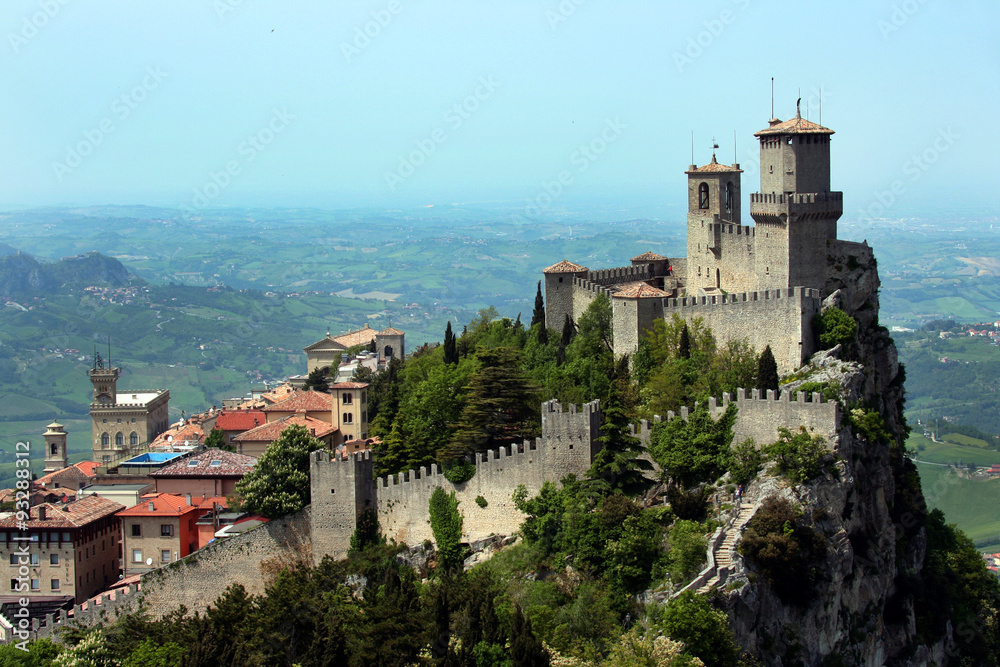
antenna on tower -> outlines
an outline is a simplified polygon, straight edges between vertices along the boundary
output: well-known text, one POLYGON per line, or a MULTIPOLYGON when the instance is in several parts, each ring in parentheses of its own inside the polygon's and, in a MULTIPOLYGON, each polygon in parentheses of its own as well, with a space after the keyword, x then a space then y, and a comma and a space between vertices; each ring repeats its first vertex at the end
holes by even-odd
POLYGON ((112 366, 111 359, 111 339, 109 334, 108 339, 108 366, 109 370, 112 366))
POLYGON ((691 134, 691 165, 695 165, 694 154, 694 133, 692 129, 691 134))
POLYGON ((734 129, 734 164, 738 164, 739 160, 738 161, 737 140, 737 133, 734 129))
POLYGON ((774 119, 774 77, 771 77, 771 112, 770 117, 774 119))
POLYGON ((820 86, 819 93, 819 124, 822 125, 822 86, 820 86))

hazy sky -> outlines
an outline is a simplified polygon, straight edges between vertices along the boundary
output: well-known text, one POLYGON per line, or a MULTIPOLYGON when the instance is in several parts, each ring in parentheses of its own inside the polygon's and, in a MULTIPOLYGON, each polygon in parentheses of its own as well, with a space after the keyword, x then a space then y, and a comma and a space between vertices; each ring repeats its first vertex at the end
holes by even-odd
POLYGON ((0 107, 0 206, 137 202, 191 208, 246 205, 407 208, 455 202, 554 209, 598 202, 621 208, 623 218, 646 213, 681 217, 693 130, 697 163, 708 162, 715 137, 720 161, 733 162, 735 133, 746 194, 758 188, 754 132, 766 126, 770 111, 770 78, 775 77, 774 115, 792 117, 800 88, 803 114, 817 121, 822 89, 822 122, 836 131, 833 141, 833 188, 845 191, 845 220, 876 213, 896 217, 937 210, 995 210, 994 164, 1000 143, 1000 38, 1000 4, 994 1, 907 0, 848 2, 517 0, 240 1, 4 0, 0 20, 0 85, 7 99, 0 107))

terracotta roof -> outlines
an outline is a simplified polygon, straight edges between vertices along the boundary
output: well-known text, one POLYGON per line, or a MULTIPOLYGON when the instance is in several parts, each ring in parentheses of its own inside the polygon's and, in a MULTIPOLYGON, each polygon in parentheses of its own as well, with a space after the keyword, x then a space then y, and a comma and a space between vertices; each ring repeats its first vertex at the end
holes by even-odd
POLYGON ((144 495, 138 504, 130 508, 119 511, 117 516, 124 517, 157 516, 180 516, 197 509, 187 503, 185 497, 175 494, 157 493, 144 495))
POLYGON ((359 345, 364 345, 369 343, 374 340, 378 332, 370 327, 369 323, 365 323, 363 327, 359 329, 334 337, 333 340, 347 348, 359 345))
POLYGON ((224 411, 220 412, 216 420, 215 428, 225 431, 244 431, 252 429, 266 422, 266 416, 263 411, 249 410, 243 411, 224 411))
POLYGON ((295 413, 300 411, 313 412, 330 412, 332 408, 332 397, 328 394, 311 390, 306 391, 299 391, 279 402, 264 408, 263 412, 290 412, 295 413))
POLYGON ((232 452, 211 448, 173 462, 149 474, 157 478, 168 477, 202 477, 243 476, 256 464, 256 458, 232 452), (219 461, 219 465, 212 465, 214 461, 219 461))
POLYGON ((390 327, 378 332, 378 335, 389 336, 394 336, 405 335, 403 331, 390 327))
POLYGON ((543 269, 543 273, 576 273, 588 271, 587 267, 581 266, 564 259, 556 264, 543 269))
POLYGON ((174 425, 155 438, 151 446, 156 446, 163 445, 167 443, 174 444, 181 443, 185 441, 193 441, 192 444, 198 444, 204 438, 204 430, 200 425, 196 424, 187 423, 182 426, 174 425))
POLYGON ((307 416, 296 414, 274 422, 268 423, 235 436, 234 440, 240 442, 272 442, 278 439, 283 431, 291 425, 302 425, 317 438, 322 438, 339 429, 326 422, 307 416))
POLYGON ((657 254, 651 251, 648 251, 644 253, 632 258, 631 261, 651 261, 664 260, 668 259, 667 257, 657 254))
POLYGON ((628 298, 632 299, 649 298, 659 298, 668 297, 669 293, 642 282, 625 284, 611 296, 615 298, 628 298))
POLYGON ((205 497, 196 496, 192 498, 192 503, 199 509, 206 509, 211 510, 214 506, 228 509, 228 498, 223 496, 205 497))
POLYGON ((333 338, 328 333, 327 336, 303 349, 306 353, 315 349, 322 349, 345 350, 346 347, 333 338))
POLYGON ((742 173, 742 170, 737 167, 718 163, 714 154, 713 154, 711 162, 707 164, 685 172, 689 174, 694 173, 719 172, 723 172, 742 173))
POLYGON ((795 134, 799 133, 820 134, 825 134, 832 135, 835 131, 797 116, 787 121, 778 121, 778 119, 773 119, 769 127, 763 130, 756 132, 753 136, 758 136, 780 134, 795 134))
POLYGON ((96 468, 100 466, 100 463, 91 461, 83 461, 63 469, 49 473, 37 479, 35 483, 41 486, 47 486, 51 483, 68 480, 93 478, 96 474, 96 468))
MULTIPOLYGON (((27 528, 45 529, 52 528, 79 528, 106 516, 114 514, 125 507, 121 504, 98 496, 87 496, 68 503, 46 503, 32 507, 29 511, 29 519, 26 523, 27 528), (40 507, 46 508, 46 519, 43 521, 38 519, 40 507)), ((0 528, 8 528, 20 527, 15 513, 0 521, 0 528)))
POLYGON ((363 389, 369 386, 369 383, 357 382, 342 382, 330 385, 332 389, 363 389))
POLYGON ((276 403, 286 398, 292 394, 297 390, 289 384, 283 384, 270 391, 261 395, 261 399, 271 404, 276 403))

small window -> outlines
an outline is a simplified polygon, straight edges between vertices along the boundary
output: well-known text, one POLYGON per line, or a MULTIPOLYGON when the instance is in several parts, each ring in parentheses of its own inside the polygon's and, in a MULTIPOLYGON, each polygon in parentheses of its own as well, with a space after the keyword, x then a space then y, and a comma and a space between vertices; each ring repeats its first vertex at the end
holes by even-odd
POLYGON ((124 437, 122 433, 118 432, 115 436, 115 443, 116 447, 120 447, 124 446, 124 437))
POLYGON ((107 448, 110 444, 110 438, 109 434, 105 433, 102 433, 101 438, 101 443, 102 447, 107 448))
POLYGON ((19 558, 18 554, 14 553, 11 553, 9 557, 9 564, 12 565, 18 565, 19 563, 19 558))
POLYGON ((352 424, 353 422, 353 414, 351 413, 343 413, 343 418, 342 423, 347 424, 352 424))
POLYGON ((59 540, 59 533, 57 532, 52 532, 49 537, 49 541, 52 542, 58 542, 59 540))
POLYGON ((39 565, 40 561, 40 557, 38 553, 32 553, 31 555, 30 562, 31 560, 31 565, 39 565))
POLYGON ((131 537, 141 537, 141 524, 131 524, 131 537))
POLYGON ((65 542, 69 542, 71 541, 70 534, 69 532, 63 532, 62 535, 62 541, 65 542))
POLYGON ((51 447, 50 452, 52 456, 58 455, 58 444, 56 443, 51 443, 51 447))
POLYGON ((141 563, 143 562, 141 549, 132 549, 132 563, 141 563))
POLYGON ((211 467, 221 467, 222 461, 220 460, 212 460, 210 464, 211 467))
POLYGON ((196 467, 200 464, 199 460, 189 460, 188 463, 188 467, 196 467))
POLYGON ((793 138, 792 136, 788 136, 787 139, 787 143, 788 145, 792 145, 793 143, 793 138))
POLYGON ((701 183, 699 186, 699 209, 709 209, 709 189, 707 183, 701 183))
POLYGON ((59 563, 59 554, 50 554, 50 565, 58 565, 59 563))
POLYGON ((346 405, 351 404, 352 404, 353 400, 353 398, 352 394, 348 392, 343 394, 342 403, 346 405))
POLYGON ((732 212, 734 205, 734 186, 732 182, 728 182, 726 186, 726 209, 728 212, 732 212))
POLYGON ((769 165, 769 173, 772 173, 773 175, 773 165, 769 165))
POLYGON ((161 551, 161 562, 165 563, 169 563, 171 560, 171 551, 167 549, 161 551))
POLYGON ((161 524, 161 536, 167 537, 172 536, 172 525, 168 524, 161 524))
POLYGON ((129 437, 129 444, 133 446, 139 444, 139 440, 137 432, 132 431, 129 437))
POLYGON ((11 590, 15 590, 15 592, 18 588, 18 579, 14 578, 13 577, 10 581, 11 586, 11 590))
POLYGON ((50 586, 51 590, 60 590, 60 580, 58 579, 51 579, 50 584, 50 586))
POLYGON ((31 590, 35 591, 40 590, 40 580, 38 579, 31 579, 30 585, 31 589, 31 590))

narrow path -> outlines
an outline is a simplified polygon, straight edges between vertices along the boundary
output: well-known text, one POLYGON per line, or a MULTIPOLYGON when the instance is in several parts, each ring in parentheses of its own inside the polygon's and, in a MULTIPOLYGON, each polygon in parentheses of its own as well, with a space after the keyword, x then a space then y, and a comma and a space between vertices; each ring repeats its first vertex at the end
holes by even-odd
POLYGON ((721 570, 728 576, 736 550, 737 543, 742 533, 743 528, 756 512, 757 504, 747 502, 740 506, 739 513, 735 520, 726 530, 723 540, 714 554, 714 571, 711 576, 696 592, 700 594, 706 593, 714 586, 718 585, 722 579, 721 570))

